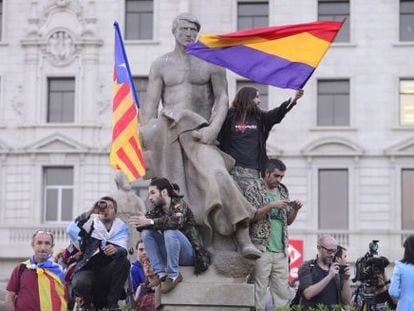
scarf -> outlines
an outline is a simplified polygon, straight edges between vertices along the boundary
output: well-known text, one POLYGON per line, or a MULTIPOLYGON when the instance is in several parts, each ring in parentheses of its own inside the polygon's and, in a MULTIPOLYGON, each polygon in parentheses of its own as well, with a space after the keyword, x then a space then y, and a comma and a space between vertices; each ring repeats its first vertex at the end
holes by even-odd
POLYGON ((94 230, 92 232, 91 236, 96 239, 101 240, 101 247, 104 247, 108 242, 112 244, 116 245, 128 250, 128 236, 129 232, 128 227, 123 221, 116 217, 113 222, 110 231, 107 231, 105 226, 98 217, 93 220, 93 226, 94 230))
POLYGON ((64 274, 60 266, 52 261, 50 256, 45 262, 36 264, 33 257, 23 262, 27 269, 36 270, 38 282, 39 293, 40 309, 43 311, 67 311, 67 299, 68 301, 65 284, 63 283, 64 274))

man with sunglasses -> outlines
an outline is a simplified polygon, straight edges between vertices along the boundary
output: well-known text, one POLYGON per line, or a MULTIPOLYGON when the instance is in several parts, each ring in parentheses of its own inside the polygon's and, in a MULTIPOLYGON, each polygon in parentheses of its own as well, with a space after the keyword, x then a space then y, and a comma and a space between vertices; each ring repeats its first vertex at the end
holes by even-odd
POLYGON ((306 311, 311 307, 316 307, 320 304, 327 306, 328 310, 332 310, 335 305, 345 306, 350 305, 351 301, 350 272, 350 267, 348 264, 341 272, 339 263, 333 261, 337 250, 337 241, 330 235, 324 234, 318 238, 317 248, 318 252, 316 259, 305 262, 299 269, 298 275, 299 277, 299 289, 301 292, 301 304, 306 311))

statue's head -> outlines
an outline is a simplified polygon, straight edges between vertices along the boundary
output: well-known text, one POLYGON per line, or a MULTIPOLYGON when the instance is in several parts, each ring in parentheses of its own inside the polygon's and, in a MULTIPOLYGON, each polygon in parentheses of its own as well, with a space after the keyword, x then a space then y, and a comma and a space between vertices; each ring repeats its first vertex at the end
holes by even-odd
POLYGON ((197 35, 200 30, 201 26, 197 18, 193 15, 189 13, 180 13, 174 20, 172 26, 172 31, 178 43, 185 46, 196 41, 197 35))
POLYGON ((115 182, 116 184, 118 189, 122 189, 128 191, 132 189, 127 177, 122 171, 118 170, 115 175, 115 182))

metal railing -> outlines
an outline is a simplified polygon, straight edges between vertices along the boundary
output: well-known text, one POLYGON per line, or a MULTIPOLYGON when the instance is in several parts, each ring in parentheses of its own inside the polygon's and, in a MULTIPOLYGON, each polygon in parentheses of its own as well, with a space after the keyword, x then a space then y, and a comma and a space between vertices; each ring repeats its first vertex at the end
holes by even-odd
POLYGON ((21 244, 27 244, 31 242, 32 237, 33 233, 37 230, 46 231, 52 233, 54 237, 55 244, 62 244, 70 242, 66 233, 66 225, 49 225, 47 226, 41 225, 39 226, 23 226, 15 227, 17 226, 9 227, 4 227, 0 228, 3 232, 8 231, 4 236, 8 236, 8 239, 4 239, 0 244, 8 244, 12 245, 21 244))

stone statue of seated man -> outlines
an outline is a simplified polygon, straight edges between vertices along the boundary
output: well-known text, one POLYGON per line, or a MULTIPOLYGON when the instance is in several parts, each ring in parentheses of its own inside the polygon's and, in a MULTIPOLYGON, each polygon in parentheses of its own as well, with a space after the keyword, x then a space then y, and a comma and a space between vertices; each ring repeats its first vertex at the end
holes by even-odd
POLYGON ((229 173, 235 162, 232 158, 219 150, 215 143, 228 109, 227 83, 224 69, 187 54, 184 50, 188 44, 194 42, 200 29, 200 24, 196 17, 186 12, 177 16, 173 23, 172 32, 175 37, 175 46, 174 50, 158 58, 151 64, 146 99, 142 106, 140 134, 147 168, 146 178, 165 177, 180 186, 181 192, 187 199, 194 212, 196 221, 202 228, 207 243, 210 247, 215 235, 234 238, 239 253, 245 258, 254 259, 260 257, 261 253, 252 243, 249 236, 249 220, 254 217, 255 210, 246 200, 229 173), (158 113, 160 102, 163 109, 158 113))

